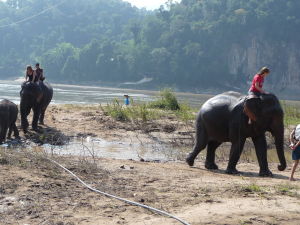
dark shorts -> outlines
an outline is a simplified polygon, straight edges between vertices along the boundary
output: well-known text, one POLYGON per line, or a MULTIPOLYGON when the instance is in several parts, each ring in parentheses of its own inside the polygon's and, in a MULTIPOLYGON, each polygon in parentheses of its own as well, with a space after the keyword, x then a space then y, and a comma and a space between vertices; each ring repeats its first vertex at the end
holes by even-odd
POLYGON ((300 158, 300 146, 298 146, 294 151, 293 149, 292 155, 292 159, 295 160, 299 160, 300 158))

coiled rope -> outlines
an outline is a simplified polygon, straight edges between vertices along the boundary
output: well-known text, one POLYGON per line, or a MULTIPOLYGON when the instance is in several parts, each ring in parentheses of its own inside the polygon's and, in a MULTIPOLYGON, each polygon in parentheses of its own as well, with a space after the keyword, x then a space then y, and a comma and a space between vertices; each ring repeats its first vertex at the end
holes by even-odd
POLYGON ((49 158, 45 158, 47 159, 51 162, 55 164, 59 167, 63 169, 70 174, 75 178, 84 186, 90 190, 97 193, 101 194, 107 197, 117 199, 117 200, 125 202, 131 205, 138 206, 149 210, 176 220, 181 223, 185 225, 190 225, 189 223, 169 213, 152 207, 142 204, 132 201, 110 194, 103 192, 92 187, 87 184, 83 181, 75 174, 68 169, 63 166, 59 163, 49 158))

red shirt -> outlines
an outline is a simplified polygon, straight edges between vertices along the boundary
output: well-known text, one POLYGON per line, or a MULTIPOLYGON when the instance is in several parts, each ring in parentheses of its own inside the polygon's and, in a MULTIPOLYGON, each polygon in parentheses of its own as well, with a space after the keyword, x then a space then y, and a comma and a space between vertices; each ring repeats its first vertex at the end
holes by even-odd
POLYGON ((251 86, 249 90, 249 91, 256 92, 262 92, 256 88, 255 85, 257 83, 258 83, 258 87, 262 88, 263 86, 264 81, 264 77, 258 74, 256 74, 253 79, 252 82, 251 86))

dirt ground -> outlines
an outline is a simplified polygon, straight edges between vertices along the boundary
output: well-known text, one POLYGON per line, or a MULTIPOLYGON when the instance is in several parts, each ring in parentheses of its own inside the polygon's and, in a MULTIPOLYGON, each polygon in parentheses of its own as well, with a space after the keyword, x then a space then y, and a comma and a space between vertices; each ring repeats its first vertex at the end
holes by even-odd
MULTIPOLYGON (((244 174, 236 176, 224 174, 226 163, 225 159, 218 161, 219 171, 209 171, 204 168, 203 158, 199 158, 193 168, 188 167, 184 162, 167 162, 163 163, 108 159, 103 158, 95 159, 68 158, 60 156, 55 158, 89 184, 100 190, 167 211, 194 225, 201 224, 296 224, 300 224, 300 181, 288 182, 290 167, 284 172, 277 171, 276 164, 271 163, 270 167, 274 174, 273 178, 258 178, 258 163, 239 162, 238 168, 244 174)), ((89 191, 68 174, 45 159, 41 153, 30 153, 25 149, 0 149, 0 224, 20 224, 67 225, 80 224, 84 225, 127 224, 181 224, 176 221, 153 213, 147 210, 108 198, 89 191)), ((51 106, 46 117, 47 126, 43 126, 39 135, 30 132, 26 137, 37 142, 46 143, 63 142, 72 136, 92 136, 104 138, 108 140, 153 142, 158 141, 178 146, 192 146, 193 127, 192 123, 179 122, 172 117, 145 124, 116 122, 95 107, 51 106)), ((299 170, 295 177, 300 177, 299 170)))

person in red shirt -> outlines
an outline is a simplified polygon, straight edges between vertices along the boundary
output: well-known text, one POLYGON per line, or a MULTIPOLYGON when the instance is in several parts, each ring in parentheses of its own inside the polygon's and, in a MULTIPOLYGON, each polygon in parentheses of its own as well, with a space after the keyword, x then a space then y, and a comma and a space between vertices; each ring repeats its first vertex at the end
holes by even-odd
POLYGON ((267 67, 263 67, 254 77, 252 81, 252 83, 248 93, 250 95, 254 95, 258 97, 262 96, 260 95, 263 94, 266 92, 263 89, 264 78, 269 75, 270 71, 267 67))

